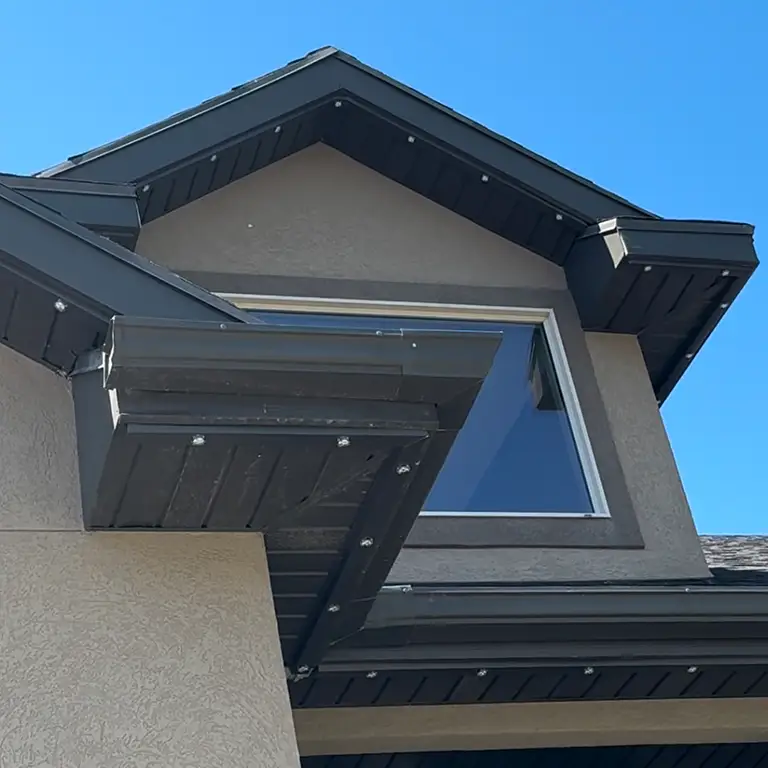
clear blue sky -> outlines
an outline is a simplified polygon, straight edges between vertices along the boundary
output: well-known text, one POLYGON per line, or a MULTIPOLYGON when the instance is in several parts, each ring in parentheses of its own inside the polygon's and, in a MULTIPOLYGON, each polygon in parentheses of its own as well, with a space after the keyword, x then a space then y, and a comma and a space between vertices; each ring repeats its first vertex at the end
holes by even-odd
MULTIPOLYGON (((757 225, 757 249, 768 262, 768 3, 763 0, 516 0, 348 2, 275 2, 140 0, 129 2, 40 0, 27 3, 10 0, 0 4, 0 171, 28 174, 185 108, 324 45, 334 45, 599 184, 665 216, 746 221, 757 225)), ((700 531, 768 533, 768 321, 768 267, 759 269, 662 410, 700 531)))

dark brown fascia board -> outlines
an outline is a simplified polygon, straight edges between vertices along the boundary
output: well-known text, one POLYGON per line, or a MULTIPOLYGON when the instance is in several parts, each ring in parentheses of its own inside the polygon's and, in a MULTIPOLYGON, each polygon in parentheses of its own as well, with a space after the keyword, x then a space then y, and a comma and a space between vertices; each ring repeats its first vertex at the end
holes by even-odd
POLYGON ((60 214, 0 183, 0 262, 16 274, 42 285, 64 300, 83 307, 104 318, 125 314, 200 320, 226 320, 245 323, 253 322, 248 314, 166 269, 64 217, 60 214))
POLYGON ((131 184, 95 182, 76 180, 20 176, 0 173, 0 183, 75 222, 130 249, 135 247, 141 225, 135 187, 131 184))
MULTIPOLYGON (((190 322, 144 317, 115 317, 105 348, 105 384, 108 388, 167 390, 173 373, 208 392, 215 380, 223 386, 225 392, 233 391, 241 378, 244 389, 237 389, 238 394, 288 394, 259 391, 262 383, 254 374, 260 370, 294 372, 307 374, 333 372, 343 375, 426 377, 466 382, 467 377, 484 378, 499 342, 501 334, 485 332, 396 331, 388 330, 336 328, 311 329, 305 326, 269 325, 253 316, 249 325, 230 325, 212 322, 190 322), (457 358, 456 339, 470 340, 457 358)), ((408 399, 407 387, 400 387, 397 399, 408 399)), ((299 382, 303 390, 308 384, 299 382)))
POLYGON ((386 587, 376 599, 365 628, 376 628, 447 623, 460 621, 464 624, 478 623, 485 624, 501 620, 511 623, 523 623, 546 620, 581 623, 586 620, 617 621, 659 620, 691 621, 745 618, 768 621, 768 586, 728 586, 697 584, 624 586, 618 584, 609 586, 465 588, 428 589, 416 586, 404 591, 396 586, 386 587))
POLYGON ((328 47, 276 71, 129 136, 77 156, 38 175, 120 182, 150 182, 163 172, 225 148, 243 137, 338 98, 346 98, 381 117, 413 132, 419 139, 430 142, 476 165, 478 170, 506 180, 586 224, 617 215, 648 216, 652 214, 531 152, 337 50, 328 47))
POLYGON ((719 587, 700 585, 656 587, 538 588, 427 590, 407 587, 385 587, 375 600, 361 633, 367 642, 350 645, 343 641, 330 648, 318 670, 322 672, 350 672, 371 669, 449 669, 481 667, 541 667, 583 663, 651 665, 689 663, 767 663, 768 587, 719 587), (466 631, 474 626, 474 636, 482 636, 484 626, 492 630, 493 641, 466 641, 466 631), (537 626, 557 627, 558 640, 535 636, 537 626), (413 642, 424 631, 439 632, 440 642, 413 642), (500 627, 509 627, 509 640, 501 639, 500 627), (528 627, 529 637, 521 638, 521 627, 528 627))

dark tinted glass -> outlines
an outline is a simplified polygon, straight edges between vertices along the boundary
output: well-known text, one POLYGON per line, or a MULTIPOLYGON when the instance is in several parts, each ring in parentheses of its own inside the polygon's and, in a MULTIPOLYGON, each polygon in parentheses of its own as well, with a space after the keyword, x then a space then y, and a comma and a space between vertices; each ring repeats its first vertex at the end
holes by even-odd
POLYGON ((282 313, 256 313, 266 321, 274 323, 386 329, 434 329, 503 332, 503 339, 492 368, 426 502, 424 511, 429 513, 542 514, 590 514, 593 510, 562 396, 542 328, 538 325, 330 315, 301 315, 282 313))

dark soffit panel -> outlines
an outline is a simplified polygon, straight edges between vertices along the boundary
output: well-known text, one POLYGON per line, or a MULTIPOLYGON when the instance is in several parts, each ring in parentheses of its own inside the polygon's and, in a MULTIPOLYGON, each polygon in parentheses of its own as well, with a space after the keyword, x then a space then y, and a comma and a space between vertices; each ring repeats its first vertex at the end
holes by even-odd
POLYGON ((768 743, 719 743, 708 744, 549 748, 510 750, 392 753, 363 754, 330 756, 306 756, 301 759, 302 768, 508 768, 555 768, 562 765, 571 768, 727 768, 764 768, 768 763, 768 743))
POLYGON ((99 346, 105 339, 109 318, 121 314, 143 314, 163 317, 250 322, 248 314, 167 270, 99 235, 32 199, 0 183, 0 342, 28 357, 58 371, 70 372, 78 355, 99 346))
POLYGON ((331 329, 177 321, 116 317, 103 354, 82 360, 72 377, 85 527, 91 530, 255 531, 264 533, 286 664, 298 670, 318 664, 329 644, 359 629, 430 489, 492 363, 500 337, 492 333, 331 329))
POLYGON ((637 335, 658 400, 663 401, 759 264, 753 241, 754 227, 748 224, 708 221, 655 220, 622 217, 605 221, 588 228, 574 243, 565 265, 568 283, 585 329, 637 335))

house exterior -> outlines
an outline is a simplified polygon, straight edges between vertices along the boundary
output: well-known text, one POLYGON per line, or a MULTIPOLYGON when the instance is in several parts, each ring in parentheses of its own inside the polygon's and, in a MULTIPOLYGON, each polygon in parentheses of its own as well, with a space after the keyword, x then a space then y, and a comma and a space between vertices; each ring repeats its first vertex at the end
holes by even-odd
POLYGON ((752 227, 743 223, 665 220, 543 159, 328 47, 171 118, 30 177, 0 176, 1 459, 0 464, 0 766, 538 766, 565 760, 592 766, 751 768, 768 764, 768 547, 759 537, 698 537, 658 409, 757 266, 752 227))

